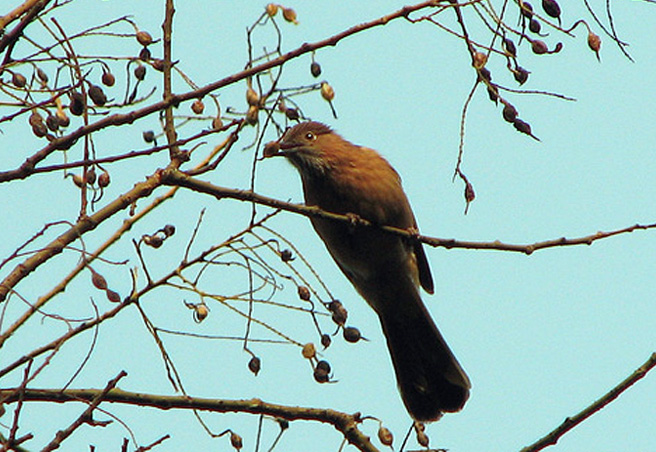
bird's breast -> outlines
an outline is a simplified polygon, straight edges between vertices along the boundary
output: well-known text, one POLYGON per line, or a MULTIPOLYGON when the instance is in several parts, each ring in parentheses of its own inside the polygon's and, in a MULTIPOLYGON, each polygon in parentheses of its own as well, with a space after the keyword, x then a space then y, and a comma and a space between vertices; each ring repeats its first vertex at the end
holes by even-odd
MULTIPOLYGON (((360 164, 356 161, 332 167, 320 177, 303 177, 303 181, 306 204, 318 207, 326 211, 339 214, 352 214, 378 225, 387 225, 405 229, 414 226, 414 219, 407 199, 402 189, 397 175, 385 160, 378 156, 379 161, 370 161, 360 164)), ((407 274, 411 259, 411 250, 407 242, 398 237, 384 232, 374 227, 364 227, 352 224, 317 218, 312 218, 312 223, 331 255, 351 281, 359 288, 379 282, 396 274, 407 274)))

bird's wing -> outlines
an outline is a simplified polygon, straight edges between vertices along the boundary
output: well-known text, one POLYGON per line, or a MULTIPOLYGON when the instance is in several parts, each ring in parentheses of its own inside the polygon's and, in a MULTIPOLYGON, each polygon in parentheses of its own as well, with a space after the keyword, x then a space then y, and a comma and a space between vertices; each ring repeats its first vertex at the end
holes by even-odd
POLYGON ((429 264, 424 251, 422 242, 416 242, 414 245, 414 252, 417 264, 418 271, 419 275, 419 281, 422 287, 427 293, 432 294, 434 291, 434 284, 429 264))

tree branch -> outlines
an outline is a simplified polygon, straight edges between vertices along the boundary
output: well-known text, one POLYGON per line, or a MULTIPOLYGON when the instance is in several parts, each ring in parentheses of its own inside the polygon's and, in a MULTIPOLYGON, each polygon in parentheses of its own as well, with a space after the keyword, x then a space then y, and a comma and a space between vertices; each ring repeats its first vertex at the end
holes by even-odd
POLYGON ((638 224, 607 232, 601 231, 582 237, 568 238, 564 237, 526 244, 520 244, 504 243, 497 240, 491 242, 469 241, 441 238, 419 235, 412 231, 381 225, 376 225, 365 219, 348 215, 342 215, 324 211, 315 206, 307 206, 283 201, 257 194, 249 190, 244 190, 222 187, 190 177, 178 170, 167 170, 162 172, 161 179, 163 184, 188 188, 194 191, 211 195, 218 199, 228 198, 250 202, 310 217, 321 218, 336 221, 348 222, 355 227, 376 227, 389 233, 419 241, 433 247, 474 249, 507 251, 522 253, 529 255, 535 251, 548 248, 579 245, 590 245, 595 241, 638 230, 656 229, 656 223, 646 224, 638 224))
POLYGON ((533 444, 522 449, 521 452, 537 452, 551 445, 555 445, 562 436, 580 424, 588 418, 618 398, 622 393, 628 389, 639 380, 646 376, 647 373, 656 366, 656 351, 649 358, 646 362, 606 394, 591 405, 575 415, 564 420, 561 425, 533 444))
POLYGON ((344 38, 374 27, 385 25, 394 19, 403 18, 416 11, 441 4, 443 0, 430 0, 411 6, 406 6, 395 12, 371 21, 359 24, 323 40, 312 43, 305 43, 299 47, 278 57, 254 66, 194 90, 179 94, 172 94, 161 101, 127 113, 110 115, 93 123, 83 126, 68 134, 57 138, 31 156, 18 168, 0 173, 0 183, 28 177, 34 170, 35 166, 55 151, 69 149, 82 137, 111 126, 119 126, 130 124, 139 119, 192 99, 200 98, 212 92, 283 64, 302 55, 313 52, 320 48, 335 45, 344 38))
MULTIPOLYGON (((371 442, 368 436, 359 430, 358 425, 361 421, 360 413, 348 414, 330 409, 290 406, 268 403, 259 399, 239 400, 230 400, 199 398, 184 396, 174 396, 154 395, 124 391, 119 389, 113 389, 101 395, 104 402, 117 403, 168 410, 173 409, 182 409, 226 413, 235 412, 269 416, 290 421, 306 420, 330 424, 344 436, 352 445, 365 452, 377 452, 378 450, 371 442)), ((52 402, 61 403, 85 401, 90 403, 97 398, 103 391, 95 389, 25 389, 21 394, 23 402, 52 402)), ((0 394, 1 401, 5 396, 4 403, 11 403, 19 401, 19 395, 17 389, 1 389, 0 394)))
POLYGON ((4 301, 10 290, 24 278, 40 265, 61 252, 71 243, 86 233, 94 229, 105 220, 121 210, 128 208, 135 201, 150 194, 153 190, 159 186, 159 179, 156 174, 149 177, 143 182, 138 183, 129 191, 93 214, 81 219, 72 227, 55 239, 40 251, 34 254, 13 269, 0 284, 0 302, 4 301))
POLYGON ((77 429, 85 423, 89 423, 92 419, 92 413, 105 398, 108 392, 114 388, 120 379, 127 375, 126 371, 121 371, 115 378, 109 381, 104 389, 100 391, 89 401, 89 405, 85 411, 72 423, 65 430, 60 430, 56 433, 55 437, 46 447, 42 449, 42 452, 50 452, 60 447, 62 442, 72 434, 77 429))

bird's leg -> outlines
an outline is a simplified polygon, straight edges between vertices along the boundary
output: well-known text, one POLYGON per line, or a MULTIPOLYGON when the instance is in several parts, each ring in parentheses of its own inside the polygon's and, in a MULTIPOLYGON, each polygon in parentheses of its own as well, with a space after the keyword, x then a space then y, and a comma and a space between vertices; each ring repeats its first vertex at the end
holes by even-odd
POLYGON ((419 242, 419 231, 417 227, 416 226, 412 226, 408 228, 407 227, 406 231, 409 235, 406 238, 408 244, 413 245, 419 242))

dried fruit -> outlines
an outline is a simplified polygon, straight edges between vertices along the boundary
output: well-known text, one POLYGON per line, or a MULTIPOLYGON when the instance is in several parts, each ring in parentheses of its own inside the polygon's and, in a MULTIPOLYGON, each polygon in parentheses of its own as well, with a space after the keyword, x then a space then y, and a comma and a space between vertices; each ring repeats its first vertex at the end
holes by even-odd
POLYGON ((487 62, 488 56, 484 53, 480 52, 476 51, 478 52, 474 52, 473 59, 473 64, 475 68, 480 69, 484 67, 487 62))
POLYGON ((487 89, 489 99, 494 102, 497 103, 499 98, 498 88, 494 85, 490 85, 487 89))
POLYGON ((259 106, 260 98, 256 91, 254 90, 250 87, 248 87, 246 93, 246 99, 249 106, 259 106))
POLYGON ((285 249, 280 252, 280 257, 283 262, 289 262, 293 260, 294 260, 294 258, 291 250, 287 249, 285 249))
POLYGON ((110 176, 108 172, 104 171, 98 178, 98 185, 100 188, 104 188, 108 186, 110 183, 110 176))
POLYGON ((350 343, 355 343, 359 341, 362 337, 360 332, 358 328, 354 327, 345 327, 343 330, 343 336, 346 341, 350 343))
POLYGON ((145 244, 152 247, 156 249, 161 247, 163 243, 164 239, 161 237, 157 235, 143 235, 143 240, 145 244))
POLYGON ((245 117, 247 124, 252 125, 254 125, 258 123, 259 119, 259 108, 255 106, 250 106, 245 117))
POLYGON ((96 85, 91 85, 88 90, 88 94, 91 99, 96 106, 104 106, 107 101, 107 97, 101 87, 96 85))
POLYGON ((206 305, 201 303, 194 306, 194 319, 197 323, 201 323, 208 315, 209 314, 209 310, 206 305))
POLYGON ((540 33, 541 27, 541 26, 540 22, 536 19, 531 19, 531 21, 529 23, 529 30, 534 33, 536 34, 540 33))
POLYGON ((516 109, 513 105, 509 104, 505 104, 502 113, 504 120, 511 123, 515 120, 518 114, 518 113, 516 109))
POLYGON ((330 364, 326 361, 323 360, 318 362, 314 369, 313 374, 314 379, 319 383, 327 383, 330 379, 330 373, 331 369, 330 364))
POLYGON ((41 68, 37 68, 36 73, 37 77, 42 84, 46 85, 49 79, 47 75, 41 68))
POLYGON ((302 356, 307 359, 312 359, 316 357, 316 349, 313 343, 308 343, 303 346, 302 351, 302 356))
POLYGON ((223 123, 220 116, 216 116, 212 121, 212 128, 215 129, 220 129, 223 127, 223 123))
POLYGON ((295 108, 289 108, 285 110, 285 114, 288 119, 291 120, 299 120, 300 116, 299 111, 295 108))
POLYGON ((32 126, 32 130, 35 136, 39 138, 46 136, 48 132, 48 130, 46 126, 43 122, 38 122, 40 123, 37 123, 32 126))
POLYGON ((36 124, 43 123, 43 118, 40 113, 39 114, 37 110, 33 110, 29 117, 28 121, 31 126, 35 126, 36 124))
POLYGON ((331 369, 331 368, 330 364, 326 361, 324 360, 322 360, 317 363, 316 368, 326 371, 328 373, 330 373, 331 369))
POLYGON ((159 72, 163 72, 164 70, 165 64, 165 60, 158 58, 156 58, 152 60, 152 68, 159 72))
POLYGON ((143 64, 138 64, 134 71, 135 78, 140 81, 141 81, 145 79, 146 72, 146 68, 143 64))
POLYGON ((273 3, 268 3, 270 4, 267 4, 265 9, 266 13, 269 17, 273 17, 277 14, 278 10, 278 5, 277 5, 273 3))
POLYGON ((97 289, 102 290, 106 290, 108 286, 106 279, 101 275, 95 271, 91 269, 90 268, 92 275, 92 283, 97 289))
POLYGON ((315 77, 315 78, 320 76, 322 71, 321 68, 320 64, 314 61, 313 61, 310 66, 310 71, 313 77, 315 77))
POLYGON ((298 286, 297 292, 300 299, 304 301, 309 301, 311 296, 310 290, 305 286, 298 286))
POLYGON ((280 146, 278 142, 274 141, 266 144, 263 150, 263 157, 268 158, 266 157, 271 157, 275 155, 279 152, 280 148, 280 146))
POLYGON ((84 113, 85 105, 84 97, 81 93, 77 91, 72 91, 70 97, 71 95, 71 101, 69 107, 70 113, 78 117, 84 113))
POLYGON ((21 88, 25 87, 27 82, 26 77, 19 73, 15 72, 12 75, 12 82, 16 87, 21 88))
POLYGON ((473 186, 468 180, 466 183, 464 194, 465 199, 466 203, 465 212, 463 213, 467 214, 468 212, 469 206, 471 202, 475 199, 475 194, 473 186))
POLYGON ((542 0, 542 7, 546 14, 551 17, 556 18, 560 20, 561 11, 560 7, 556 1, 557 0, 542 0))
POLYGON ((416 437, 418 443, 423 447, 428 448, 429 443, 429 439, 425 432, 423 431, 418 431, 416 437))
POLYGON ((286 21, 291 23, 298 24, 296 11, 290 8, 282 7, 282 11, 283 17, 286 21))
POLYGON ((527 81, 529 76, 529 72, 525 69, 521 67, 517 67, 515 71, 514 70, 513 75, 516 81, 521 85, 522 85, 527 81))
POLYGON ((170 224, 168 224, 164 226, 163 231, 166 237, 170 237, 175 234, 176 229, 174 225, 170 224))
POLYGON ((155 141, 155 135, 154 131, 150 130, 142 132, 142 136, 143 140, 147 143, 151 143, 155 141))
POLYGON ((150 60, 152 55, 150 49, 146 47, 144 47, 140 50, 139 55, 139 59, 142 61, 148 61, 150 60))
POLYGON ((203 102, 201 99, 197 99, 191 104, 191 109, 194 113, 199 115, 203 113, 205 107, 203 102))
POLYGON ((241 436, 233 432, 231 432, 230 437, 231 444, 235 449, 240 450, 243 446, 243 442, 241 436))
POLYGON ((138 31, 136 34, 136 38, 137 40, 141 45, 146 46, 150 45, 153 41, 153 39, 149 32, 143 31, 138 31))
POLYGON ((474 193, 473 185, 468 181, 465 188, 465 198, 467 202, 472 202, 475 198, 475 191, 474 193))
POLYGON ((540 40, 535 40, 531 42, 532 50, 535 54, 539 55, 548 53, 548 48, 546 43, 540 40))
POLYGON ((328 309, 332 314, 332 320, 338 325, 343 326, 347 320, 348 314, 342 303, 338 300, 333 300, 328 304, 328 309))
POLYGON ((332 341, 330 335, 326 334, 322 334, 321 339, 321 343, 324 348, 324 349, 329 347, 332 341))
POLYGON ((506 52, 513 57, 516 57, 516 51, 517 53, 516 47, 513 41, 509 38, 504 38, 503 41, 503 45, 506 52))
POLYGON ((84 184, 84 182, 81 176, 77 174, 73 174, 72 177, 72 179, 75 185, 81 189, 84 184))
POLYGON ((334 88, 326 82, 322 82, 321 85, 321 90, 320 88, 321 95, 326 101, 330 102, 334 99, 335 95, 334 88))
POLYGON ((531 128, 530 124, 527 123, 518 118, 516 118, 513 123, 514 126, 519 132, 527 134, 532 136, 531 128))
POLYGON ((59 119, 56 115, 52 114, 49 114, 46 118, 46 125, 48 129, 54 132, 58 130, 59 128, 60 122, 59 124, 59 119))
POLYGON ((533 8, 531 4, 527 2, 522 2, 520 1, 521 12, 522 16, 530 20, 533 16, 533 8))
POLYGON ((393 442, 393 436, 391 431, 387 428, 381 425, 378 431, 378 437, 381 443, 386 446, 391 446, 393 442))
POLYGON ((107 289, 106 292, 106 296, 109 301, 114 303, 118 303, 121 302, 121 298, 119 294, 111 289, 107 289))
POLYGON ((479 79, 486 80, 489 82, 491 81, 492 77, 491 78, 491 73, 487 68, 483 67, 478 70, 479 74, 479 79))
POLYGON ((112 73, 108 71, 104 71, 101 80, 104 85, 110 87, 114 85, 115 83, 115 77, 112 73))
POLYGON ((248 367, 251 372, 255 375, 257 375, 261 369, 261 361, 259 357, 253 356, 250 360, 248 364, 248 367))
POLYGON ((97 175, 96 174, 95 170, 92 168, 91 168, 87 170, 86 175, 86 180, 87 184, 92 185, 96 182, 97 175))
POLYGON ((596 55, 598 60, 600 60, 600 56, 599 53, 601 45, 601 40, 599 36, 590 31, 589 32, 587 40, 589 48, 594 51, 596 55))

